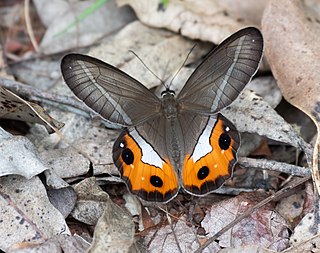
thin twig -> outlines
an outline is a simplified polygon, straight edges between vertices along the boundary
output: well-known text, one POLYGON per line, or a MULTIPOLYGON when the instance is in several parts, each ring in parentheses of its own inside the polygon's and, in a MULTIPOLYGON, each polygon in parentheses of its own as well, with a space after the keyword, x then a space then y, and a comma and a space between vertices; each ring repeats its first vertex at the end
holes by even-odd
POLYGON ((310 169, 308 168, 298 166, 281 162, 273 161, 275 160, 259 159, 255 159, 251 158, 241 157, 238 162, 240 166, 242 166, 248 168, 263 169, 281 172, 291 175, 304 177, 310 175, 310 169))
POLYGON ((32 44, 36 52, 39 52, 39 47, 37 42, 35 38, 31 23, 30 14, 30 0, 25 0, 24 8, 24 12, 26 24, 27 32, 30 38, 32 44))
POLYGON ((250 215, 257 210, 270 202, 279 198, 284 194, 285 194, 290 190, 306 182, 311 179, 311 175, 308 176, 303 178, 300 178, 291 183, 291 184, 280 190, 274 194, 265 199, 246 211, 234 220, 211 237, 202 245, 195 251, 195 253, 199 253, 201 252, 213 242, 216 240, 223 234, 233 227, 242 220, 250 215))
POLYGON ((178 248, 178 251, 181 253, 183 252, 180 246, 179 241, 176 235, 173 224, 172 225, 172 221, 169 215, 167 214, 169 214, 168 210, 166 210, 166 214, 167 218, 168 221, 174 237, 174 239, 178 248))

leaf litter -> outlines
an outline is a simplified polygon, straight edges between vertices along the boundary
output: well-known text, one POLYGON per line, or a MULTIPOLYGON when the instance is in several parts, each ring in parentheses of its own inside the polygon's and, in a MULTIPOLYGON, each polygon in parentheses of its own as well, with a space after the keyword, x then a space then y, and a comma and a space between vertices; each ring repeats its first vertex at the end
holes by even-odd
MULTIPOLYGON (((82 253, 91 245, 89 252, 139 252, 147 249, 152 252, 186 252, 195 251, 221 228, 225 227, 243 212, 269 196, 291 177, 276 168, 291 166, 299 170, 306 166, 305 157, 299 158, 297 165, 284 163, 253 157, 246 161, 246 168, 260 166, 263 177, 260 182, 266 185, 257 191, 256 180, 249 180, 248 188, 239 188, 244 192, 234 197, 212 194, 201 199, 181 194, 173 201, 165 206, 140 203, 127 196, 125 186, 112 179, 118 174, 111 160, 111 149, 117 133, 91 122, 86 116, 72 112, 60 113, 62 107, 46 104, 46 99, 41 99, 53 115, 59 115, 58 119, 66 124, 62 131, 65 137, 54 135, 49 138, 37 125, 31 126, 28 138, 33 141, 38 151, 33 146, 30 157, 36 157, 42 169, 31 171, 35 166, 31 164, 26 168, 20 163, 17 167, 27 179, 15 175, 16 171, 1 175, 0 191, 3 211, 7 203, 14 207, 9 217, 14 217, 14 213, 21 209, 19 201, 14 198, 21 192, 13 192, 20 185, 30 185, 30 195, 36 201, 40 199, 45 201, 39 204, 31 202, 33 208, 49 208, 49 213, 56 213, 45 219, 55 222, 54 226, 40 227, 33 213, 22 212, 22 217, 30 223, 33 229, 30 233, 15 227, 21 236, 11 236, 9 240, 2 240, 1 249, 6 250, 13 247, 22 251, 32 246, 20 244, 34 231, 41 231, 36 247, 45 253, 47 247, 57 251, 62 248, 67 252, 76 252, 74 248, 65 246, 74 243, 82 253), (79 231, 86 231, 77 236, 69 228, 79 231), (275 171, 266 172, 273 163, 275 171), (90 226, 95 226, 94 232, 90 230, 90 226), (61 235, 55 236, 51 233, 56 229, 55 233, 61 235), (64 233, 74 235, 67 238, 64 233), (71 216, 73 221, 79 222, 72 225, 71 216), (260 159, 265 162, 257 163, 260 159)), ((279 251, 288 248, 290 244, 301 248, 301 242, 315 243, 317 239, 312 233, 302 238, 300 234, 306 234, 303 229, 316 226, 318 207, 310 208, 317 199, 313 194, 312 187, 301 185, 300 188, 292 188, 277 201, 268 203, 250 214, 205 248, 203 252, 216 252, 223 247, 232 250, 254 251, 271 249, 279 251), (289 229, 296 231, 289 242, 289 229)), ((274 110, 281 101, 281 94, 277 86, 278 84, 286 99, 282 86, 285 81, 275 69, 277 58, 269 55, 271 68, 276 80, 268 73, 254 79, 252 83, 239 99, 223 112, 226 117, 231 120, 244 135, 242 149, 248 150, 244 153, 249 156, 256 150, 266 158, 271 155, 273 146, 282 147, 285 151, 290 146, 302 150, 310 157, 311 151, 310 144, 305 142, 290 124, 274 110), (252 146, 253 138, 258 140, 252 146), (250 149, 246 149, 245 145, 251 145, 250 149), (264 145, 266 150, 260 149, 264 145)), ((145 63, 151 69, 165 81, 171 80, 170 76, 178 69, 194 42, 169 31, 150 28, 135 20, 102 41, 100 45, 91 49, 89 54, 106 61, 124 70, 150 88, 160 83, 127 49, 132 49, 145 63)), ((156 10, 159 6, 157 1, 152 2, 147 6, 149 11, 143 13, 135 1, 117 1, 123 5, 130 2, 139 18, 149 25, 165 27, 191 38, 198 38, 216 43, 231 33, 246 25, 259 24, 264 11, 264 21, 269 18, 264 10, 265 6, 251 5, 241 7, 234 2, 229 9, 218 1, 211 2, 217 8, 205 9, 200 2, 190 8, 188 1, 182 6, 180 2, 170 1, 165 10, 156 10), (215 10, 217 18, 207 23, 206 19, 212 16, 215 10), (173 17, 181 10, 181 14, 174 23, 169 17, 173 17), (221 26, 222 20, 228 20, 225 26, 221 26), (198 26, 189 21, 200 21, 198 26), (247 13, 256 13, 252 17, 247 13), (237 15, 235 9, 241 10, 237 15), (241 17, 249 17, 241 21, 241 17)), ((52 36, 53 27, 41 45, 42 50, 47 53, 73 48, 75 44, 67 41, 76 34, 87 36, 83 31, 89 28, 83 28, 69 32, 60 38, 64 43, 58 43, 52 36), (57 47, 49 48, 54 43, 57 47)), ((197 64, 209 49, 208 43, 199 43, 187 63, 173 83, 181 85, 197 64)), ((18 142, 16 138, 4 131, 3 140, 13 139, 21 153, 24 144, 18 142)), ((2 233, 15 219, 6 218, 6 223, 1 222, 0 229, 2 233)), ((237 187, 237 180, 229 180, 227 187, 237 187)), ((244 175, 249 179, 253 169, 247 169, 244 175)), ((4 162, 11 156, 16 157, 17 153, 13 151, 12 155, 3 157, 4 162)), ((275 3, 270 1, 265 10, 274 7, 275 3)), ((279 52, 279 58, 290 59, 279 52)), ((63 21, 59 24, 62 28, 67 24, 63 21)), ((48 85, 48 91, 57 89, 48 85)), ((65 13, 69 15, 70 10, 66 8, 65 13)), ((271 46, 266 49, 268 58, 268 50, 272 50, 271 46)), ((130 19, 123 18, 126 24, 130 19)), ((49 18, 46 24, 51 26, 49 18)), ((308 111, 308 104, 303 104, 308 111)), ((57 87, 64 85, 58 82, 57 87)), ((303 12, 300 6, 297 10, 303 12)), ((19 218, 16 223, 23 219, 19 218)))

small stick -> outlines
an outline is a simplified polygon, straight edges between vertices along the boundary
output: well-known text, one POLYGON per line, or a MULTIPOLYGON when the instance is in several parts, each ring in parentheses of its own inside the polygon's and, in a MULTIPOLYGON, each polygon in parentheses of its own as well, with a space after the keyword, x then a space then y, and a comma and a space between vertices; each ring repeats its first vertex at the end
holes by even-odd
POLYGON ((263 169, 281 172, 285 173, 290 175, 303 177, 311 175, 310 174, 310 169, 308 168, 298 166, 281 162, 273 161, 275 160, 259 159, 255 159, 251 158, 241 157, 238 162, 239 165, 248 168, 263 169))
POLYGON ((25 0, 24 8, 24 12, 26 24, 27 32, 28 34, 32 44, 36 52, 39 52, 39 47, 37 42, 35 38, 31 23, 30 14, 30 0, 25 0))

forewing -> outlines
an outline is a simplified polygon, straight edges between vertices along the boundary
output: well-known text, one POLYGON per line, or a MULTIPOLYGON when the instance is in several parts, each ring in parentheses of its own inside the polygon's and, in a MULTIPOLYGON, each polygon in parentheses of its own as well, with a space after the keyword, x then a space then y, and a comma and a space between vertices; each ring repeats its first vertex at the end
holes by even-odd
POLYGON ((241 30, 230 36, 208 54, 202 63, 195 70, 188 80, 178 96, 178 101, 182 109, 197 112, 203 114, 211 114, 219 111, 223 108, 231 104, 237 97, 256 72, 263 53, 263 39, 259 30, 253 27, 249 27, 241 30))
POLYGON ((86 105, 102 116, 104 119, 122 126, 133 126, 145 121, 154 116, 160 111, 161 103, 159 99, 143 85, 129 75, 114 67, 104 62, 92 57, 78 54, 68 54, 62 60, 61 65, 61 69, 64 80, 77 97, 86 103, 86 105))

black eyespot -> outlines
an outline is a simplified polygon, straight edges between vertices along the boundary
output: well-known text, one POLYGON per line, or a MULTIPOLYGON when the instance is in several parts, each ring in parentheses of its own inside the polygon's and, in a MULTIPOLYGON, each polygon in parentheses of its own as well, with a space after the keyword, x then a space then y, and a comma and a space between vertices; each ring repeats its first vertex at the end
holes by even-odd
POLYGON ((132 151, 128 148, 126 148, 122 151, 122 155, 121 156, 123 161, 128 165, 132 164, 134 160, 134 155, 132 151))
POLYGON ((209 168, 206 166, 202 166, 204 167, 201 167, 197 174, 198 179, 201 180, 205 179, 209 174, 209 168))
POLYGON ((231 139, 229 135, 225 133, 223 133, 220 135, 219 142, 219 147, 224 150, 226 150, 230 147, 231 141, 231 139))
POLYGON ((150 183, 155 187, 161 187, 163 186, 163 182, 161 178, 157 176, 151 176, 150 179, 150 183))

